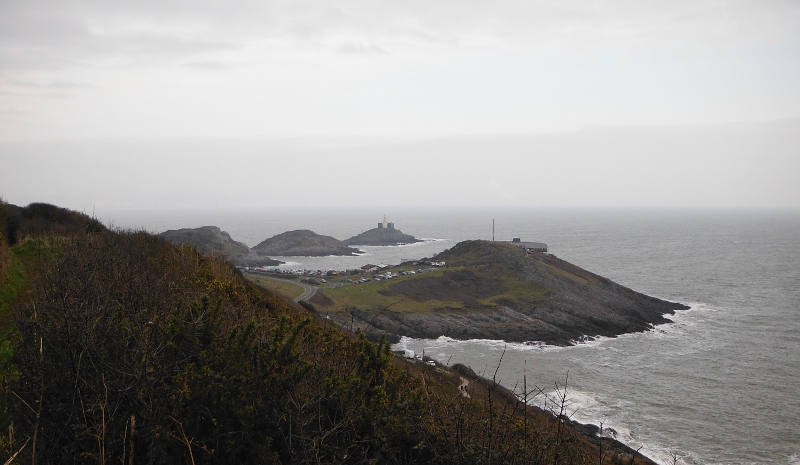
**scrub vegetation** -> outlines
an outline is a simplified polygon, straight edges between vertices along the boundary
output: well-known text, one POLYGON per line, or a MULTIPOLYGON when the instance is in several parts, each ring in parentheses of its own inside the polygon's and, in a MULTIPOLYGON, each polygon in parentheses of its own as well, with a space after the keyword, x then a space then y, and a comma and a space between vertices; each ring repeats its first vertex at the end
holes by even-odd
POLYGON ((599 438, 579 433, 562 410, 554 415, 525 405, 516 395, 464 368, 461 373, 422 364, 410 364, 390 352, 388 341, 370 342, 362 334, 346 332, 322 318, 249 282, 228 262, 205 256, 191 246, 176 246, 144 232, 106 230, 76 212, 74 221, 63 221, 55 232, 44 220, 29 228, 22 216, 2 204, 0 272, 4 312, 9 322, 1 364, 0 459, 7 463, 191 464, 336 463, 538 464, 632 463, 636 454, 617 445, 598 447, 599 438), (469 379, 469 397, 458 387, 469 379), (9 242, 9 224, 15 239, 9 242))

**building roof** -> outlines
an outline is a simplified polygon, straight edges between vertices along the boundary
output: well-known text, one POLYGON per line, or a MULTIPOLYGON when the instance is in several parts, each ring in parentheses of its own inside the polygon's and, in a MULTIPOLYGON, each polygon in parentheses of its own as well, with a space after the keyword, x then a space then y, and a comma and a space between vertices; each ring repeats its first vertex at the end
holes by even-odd
POLYGON ((528 249, 532 249, 547 250, 547 244, 539 242, 523 242, 515 239, 515 240, 511 242, 512 245, 523 248, 528 249))

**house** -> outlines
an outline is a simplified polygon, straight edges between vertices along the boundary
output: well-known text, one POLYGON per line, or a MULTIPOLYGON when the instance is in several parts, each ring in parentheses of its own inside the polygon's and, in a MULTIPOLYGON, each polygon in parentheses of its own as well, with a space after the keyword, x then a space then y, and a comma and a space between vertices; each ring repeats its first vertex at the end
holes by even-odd
POLYGON ((546 253, 548 249, 547 248, 547 244, 538 242, 524 242, 519 238, 513 238, 511 244, 518 247, 523 248, 529 253, 536 252, 542 252, 546 253))

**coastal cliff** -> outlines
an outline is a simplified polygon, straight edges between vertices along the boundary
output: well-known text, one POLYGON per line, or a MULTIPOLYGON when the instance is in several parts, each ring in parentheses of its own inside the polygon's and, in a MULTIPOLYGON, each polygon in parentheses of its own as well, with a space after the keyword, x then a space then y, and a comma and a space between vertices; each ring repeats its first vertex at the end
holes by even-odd
POLYGON ((296 230, 282 233, 265 240, 251 249, 259 255, 282 256, 354 256, 360 254, 360 250, 350 247, 344 242, 329 236, 320 235, 310 230, 296 230))
POLYGON ((201 252, 228 260, 235 265, 242 266, 275 266, 284 263, 266 256, 255 253, 245 244, 234 240, 228 233, 215 226, 205 226, 198 228, 187 228, 166 231, 159 234, 160 237, 176 245, 187 244, 194 246, 201 252))
POLYGON ((353 321, 365 330, 383 332, 395 337, 435 338, 443 335, 458 339, 500 339, 512 342, 540 341, 548 344, 567 345, 586 337, 618 335, 646 330, 653 325, 670 321, 665 316, 688 306, 662 300, 639 293, 549 254, 530 253, 506 243, 482 241, 464 241, 434 257, 435 261, 446 262, 447 267, 398 277, 394 279, 358 285, 358 290, 330 289, 311 300, 319 309, 342 321, 353 321))

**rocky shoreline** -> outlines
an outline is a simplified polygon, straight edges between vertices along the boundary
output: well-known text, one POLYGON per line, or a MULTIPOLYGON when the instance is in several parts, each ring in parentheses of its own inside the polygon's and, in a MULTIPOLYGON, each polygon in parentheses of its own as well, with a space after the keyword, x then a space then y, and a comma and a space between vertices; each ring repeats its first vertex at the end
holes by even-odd
POLYGON ((361 304, 333 291, 317 294, 310 302, 335 319, 348 322, 368 333, 384 334, 396 341, 401 336, 430 339, 446 336, 456 339, 491 339, 522 343, 533 342, 565 346, 590 337, 600 336, 613 337, 623 334, 648 330, 654 325, 669 322, 668 316, 689 306, 647 296, 546 253, 530 253, 507 244, 482 241, 464 241, 434 258, 448 264, 441 272, 415 276, 376 286, 376 296, 368 299, 373 304, 361 304), (380 298, 391 305, 377 304, 380 298))

